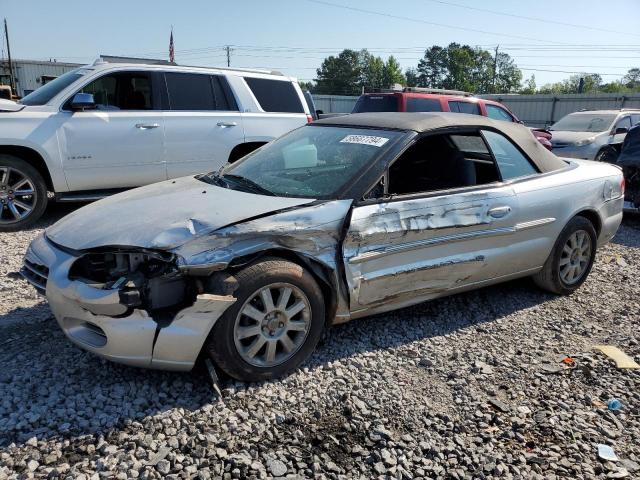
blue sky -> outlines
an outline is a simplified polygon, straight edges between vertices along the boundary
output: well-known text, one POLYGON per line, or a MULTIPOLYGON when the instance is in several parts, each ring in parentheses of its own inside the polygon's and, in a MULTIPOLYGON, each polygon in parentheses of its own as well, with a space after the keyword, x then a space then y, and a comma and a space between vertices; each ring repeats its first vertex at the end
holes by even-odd
POLYGON ((103 54, 167 58, 170 28, 173 24, 177 63, 214 66, 227 64, 223 45, 232 45, 231 66, 274 68, 303 79, 312 79, 323 58, 346 48, 365 48, 385 58, 393 53, 404 68, 416 65, 425 48, 434 44, 445 45, 453 41, 493 49, 496 45, 514 57, 526 77, 535 74, 538 85, 567 78, 572 71, 601 72, 605 81, 620 78, 630 67, 640 67, 640 0, 525 1, 489 0, 404 0, 400 2, 385 0, 247 0, 225 1, 112 0, 99 2, 68 0, 60 1, 0 0, 0 17, 6 17, 9 23, 12 56, 16 58, 49 59, 86 63, 103 54), (547 20, 537 21, 516 16, 533 17, 547 20), (360 10, 370 10, 381 14, 372 14, 360 10), (582 25, 588 28, 580 28, 566 24, 582 25))

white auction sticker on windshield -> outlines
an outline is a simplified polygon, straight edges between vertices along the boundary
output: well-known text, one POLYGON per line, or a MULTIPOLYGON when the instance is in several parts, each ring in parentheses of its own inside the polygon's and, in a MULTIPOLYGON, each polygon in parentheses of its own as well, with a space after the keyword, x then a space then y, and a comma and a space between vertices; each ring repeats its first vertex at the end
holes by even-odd
POLYGON ((348 135, 339 142, 341 143, 349 143, 369 145, 377 147, 381 147, 390 139, 383 137, 378 136, 360 135, 348 135))

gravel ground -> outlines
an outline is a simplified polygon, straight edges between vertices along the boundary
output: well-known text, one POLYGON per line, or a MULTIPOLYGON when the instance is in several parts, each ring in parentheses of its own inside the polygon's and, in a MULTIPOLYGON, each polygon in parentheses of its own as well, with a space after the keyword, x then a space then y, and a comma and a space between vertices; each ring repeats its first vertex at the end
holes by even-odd
MULTIPOLYGON (((626 219, 615 240, 600 251, 591 277, 576 295, 560 298, 539 291, 527 280, 512 282, 336 327, 304 368, 281 380, 251 385, 222 381, 222 397, 217 396, 203 368, 180 374, 140 370, 105 362, 70 344, 58 329, 47 306, 26 283, 16 277, 26 245, 40 230, 0 235, 0 478, 260 478, 286 476, 296 478, 535 478, 640 478, 640 371, 621 370, 591 347, 597 344, 614 344, 640 362, 640 220, 626 219), (598 458, 597 444, 612 445, 620 460, 607 462, 598 458), (614 397, 623 402, 621 411, 608 412, 605 402, 614 397), (559 362, 569 354, 576 360, 574 369, 559 362)), ((69 211, 58 206, 40 227, 69 211)))

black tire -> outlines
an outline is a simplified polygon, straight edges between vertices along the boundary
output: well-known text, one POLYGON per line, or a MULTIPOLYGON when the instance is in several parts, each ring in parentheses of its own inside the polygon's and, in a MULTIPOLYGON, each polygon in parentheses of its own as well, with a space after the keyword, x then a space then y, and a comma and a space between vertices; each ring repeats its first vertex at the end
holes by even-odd
MULTIPOLYGON (((45 210, 48 202, 46 182, 38 171, 26 161, 12 155, 0 154, 0 231, 6 232, 23 230, 31 226, 41 217, 45 210), (18 175, 27 179, 33 186, 35 198, 27 196, 17 198, 14 192, 10 190, 12 180, 18 175), (28 214, 17 220, 10 208, 12 200, 18 200, 24 205, 32 207, 28 214), (4 177, 9 170, 12 176, 6 182, 4 177)), ((27 211, 19 207, 14 207, 21 214, 27 211)))
MULTIPOLYGON (((322 291, 311 274, 297 264, 277 258, 266 258, 246 267, 235 275, 239 285, 233 295, 238 299, 215 324, 205 345, 205 350, 220 369, 233 378, 243 381, 253 382, 279 377, 296 368, 310 357, 322 335, 325 324, 325 309, 322 291), (239 351, 236 342, 236 323, 243 321, 240 311, 256 298, 257 292, 266 287, 292 285, 305 295, 308 300, 306 314, 311 316, 310 320, 306 320, 308 328, 297 349, 292 351, 292 356, 278 365, 258 366, 247 362, 239 351)), ((267 351, 260 348, 264 356, 267 351)), ((256 343, 261 333, 256 335, 256 343)), ((261 327, 263 332, 268 327, 261 327)), ((277 348, 282 346, 276 342, 277 348)), ((279 303, 279 298, 273 303, 279 303)), ((280 354, 289 355, 281 351, 280 354)))
POLYGON ((577 216, 570 220, 560 234, 549 257, 545 263, 542 270, 533 276, 534 282, 541 288, 556 294, 563 295, 569 295, 578 289, 584 282, 590 273, 595 257, 597 242, 597 237, 595 229, 592 223, 584 217, 577 216), (568 243, 570 238, 577 232, 585 232, 590 239, 591 245, 589 258, 580 276, 574 282, 568 283, 562 278, 561 271, 561 261, 565 261, 567 257, 566 252, 563 256, 563 250, 568 243))
POLYGON ((614 148, 610 147, 605 147, 599 151, 595 158, 596 161, 608 163, 616 163, 618 155, 618 152, 614 148))

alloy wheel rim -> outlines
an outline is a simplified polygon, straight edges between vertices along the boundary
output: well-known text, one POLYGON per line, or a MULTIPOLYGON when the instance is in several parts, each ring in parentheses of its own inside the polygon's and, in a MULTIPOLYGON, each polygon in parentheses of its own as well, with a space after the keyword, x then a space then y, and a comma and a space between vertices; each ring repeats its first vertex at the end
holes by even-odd
POLYGON ((35 208, 37 200, 37 193, 34 182, 25 174, 19 170, 12 167, 0 166, 0 224, 10 224, 18 222, 25 219, 32 213, 35 208))
POLYGON ((587 232, 583 230, 578 230, 569 236, 563 248, 560 259, 559 266, 559 272, 561 280, 568 285, 573 285, 583 278, 590 262, 592 250, 592 243, 591 238, 587 232))
POLYGON ((244 361, 254 366, 263 367, 271 367, 279 365, 292 358, 304 343, 309 332, 312 316, 310 303, 306 295, 296 286, 286 283, 274 283, 259 289, 250 296, 242 306, 237 315, 234 326, 234 342, 237 350, 244 361))

